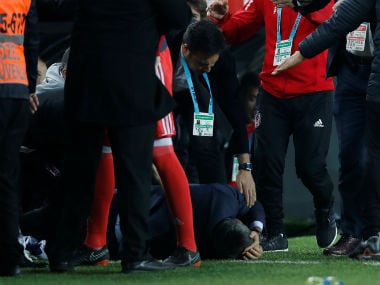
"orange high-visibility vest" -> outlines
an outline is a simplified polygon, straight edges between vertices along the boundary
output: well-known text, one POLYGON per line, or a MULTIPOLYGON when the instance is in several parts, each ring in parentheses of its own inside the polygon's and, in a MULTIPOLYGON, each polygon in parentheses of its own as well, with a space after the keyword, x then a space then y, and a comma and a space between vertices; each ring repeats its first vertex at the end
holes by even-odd
POLYGON ((24 52, 24 37, 26 18, 30 8, 31 0, 1 0, 0 3, 0 84, 15 83, 28 85, 28 80, 26 70, 26 66, 24 52))

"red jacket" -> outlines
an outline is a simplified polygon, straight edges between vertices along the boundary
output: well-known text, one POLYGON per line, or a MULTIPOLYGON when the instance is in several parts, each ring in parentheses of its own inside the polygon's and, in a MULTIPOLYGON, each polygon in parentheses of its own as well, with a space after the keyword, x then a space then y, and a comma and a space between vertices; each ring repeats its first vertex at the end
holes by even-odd
MULTIPOLYGON (((326 71, 327 51, 311 59, 306 59, 299 65, 275 76, 270 75, 274 68, 273 63, 274 54, 277 37, 277 6, 268 0, 250 0, 238 11, 234 15, 228 14, 221 20, 217 22, 223 31, 227 41, 231 44, 238 44, 248 39, 265 25, 265 55, 262 70, 260 74, 261 84, 264 90, 279 98, 292 98, 303 94, 321 91, 333 90, 334 86, 331 78, 326 79, 326 71)), ((298 44, 308 35, 316 29, 318 25, 329 18, 332 13, 333 0, 326 7, 316 12, 310 13, 302 16, 297 32, 293 41, 292 50, 292 54, 298 49, 298 44)), ((297 12, 290 8, 282 8, 281 31, 281 36, 282 40, 288 39, 294 24, 297 16, 297 12)))

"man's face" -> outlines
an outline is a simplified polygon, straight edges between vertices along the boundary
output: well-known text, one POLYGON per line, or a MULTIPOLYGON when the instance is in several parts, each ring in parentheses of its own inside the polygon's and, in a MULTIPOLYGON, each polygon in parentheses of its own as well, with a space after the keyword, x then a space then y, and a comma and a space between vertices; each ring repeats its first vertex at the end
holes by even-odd
POLYGON ((212 68, 218 60, 219 58, 219 54, 217 54, 210 56, 203 54, 205 53, 199 52, 193 53, 188 49, 187 44, 183 44, 182 47, 182 51, 188 65, 190 69, 194 72, 199 73, 210 72, 212 68))
POLYGON ((254 111, 256 107, 256 101, 259 91, 260 90, 256 87, 251 87, 246 95, 246 109, 249 120, 252 121, 254 117, 254 111))

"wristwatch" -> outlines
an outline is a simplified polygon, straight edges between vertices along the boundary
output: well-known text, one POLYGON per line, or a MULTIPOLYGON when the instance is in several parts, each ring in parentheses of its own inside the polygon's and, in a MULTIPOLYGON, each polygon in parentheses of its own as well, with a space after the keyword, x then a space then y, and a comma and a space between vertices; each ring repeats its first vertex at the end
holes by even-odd
POLYGON ((241 165, 240 163, 238 169, 241 170, 252 171, 253 168, 252 163, 242 163, 241 165))

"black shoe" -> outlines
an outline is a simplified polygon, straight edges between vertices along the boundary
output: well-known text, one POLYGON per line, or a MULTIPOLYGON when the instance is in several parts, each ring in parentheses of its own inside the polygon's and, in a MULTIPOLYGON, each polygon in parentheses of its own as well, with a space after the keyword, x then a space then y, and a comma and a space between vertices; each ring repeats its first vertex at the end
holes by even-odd
POLYGON ((368 240, 361 242, 357 248, 349 255, 350 258, 362 260, 380 260, 380 240, 378 236, 373 236, 368 239, 368 240))
POLYGON ((20 266, 17 265, 13 266, 0 265, 0 276, 3 277, 13 277, 20 276, 21 274, 20 266))
POLYGON ((139 261, 133 262, 122 262, 122 272, 124 273, 137 272, 144 272, 153 271, 164 270, 175 269, 176 267, 175 265, 171 264, 165 264, 162 262, 155 259, 148 259, 146 260, 139 261))
POLYGON ((324 249, 323 253, 324 255, 341 256, 346 256, 350 254, 353 250, 357 248, 361 241, 361 239, 345 234, 343 234, 336 244, 331 247, 324 249))
POLYGON ((334 216, 332 210, 332 208, 328 209, 316 209, 315 211, 316 223, 316 237, 318 246, 322 248, 327 248, 331 246, 334 242, 336 238, 337 234, 337 228, 334 216))
POLYGON ((187 248, 182 247, 178 247, 171 256, 170 256, 163 261, 164 264, 173 264, 177 266, 194 266, 198 267, 201 266, 201 258, 199 252, 199 251, 194 252, 186 249, 187 248))
POLYGON ((86 246, 83 246, 83 248, 77 251, 74 255, 70 262, 72 266, 87 265, 104 265, 108 264, 110 258, 109 253, 107 246, 105 246, 99 249, 93 249, 86 246))
POLYGON ((282 233, 279 234, 270 236, 263 236, 260 242, 264 252, 287 252, 288 250, 288 241, 286 235, 282 233))
POLYGON ((71 254, 67 254, 63 256, 57 256, 49 254, 48 255, 49 263, 49 267, 51 272, 60 273, 69 272, 67 271, 72 271, 74 268, 70 262, 68 261, 72 258, 68 258, 68 256, 72 256, 72 252, 71 254))

